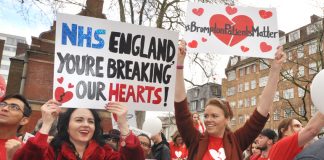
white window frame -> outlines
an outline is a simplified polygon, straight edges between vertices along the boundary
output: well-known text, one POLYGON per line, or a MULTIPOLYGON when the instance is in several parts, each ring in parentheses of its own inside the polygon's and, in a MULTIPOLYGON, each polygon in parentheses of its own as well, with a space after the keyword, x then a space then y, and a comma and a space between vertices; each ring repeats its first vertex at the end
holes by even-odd
POLYGON ((289 37, 289 42, 292 42, 297 40, 300 39, 300 30, 295 30, 297 31, 292 32, 287 36, 289 36, 288 39, 289 37))

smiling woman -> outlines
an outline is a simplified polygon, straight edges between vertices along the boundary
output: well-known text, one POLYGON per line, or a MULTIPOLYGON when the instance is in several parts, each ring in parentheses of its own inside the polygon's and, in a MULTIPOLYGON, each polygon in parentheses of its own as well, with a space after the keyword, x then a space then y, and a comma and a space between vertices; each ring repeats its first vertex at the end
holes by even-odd
POLYGON ((111 102, 106 105, 106 110, 115 114, 118 116, 118 126, 121 132, 121 144, 122 144, 117 153, 107 144, 105 144, 102 133, 101 120, 97 112, 93 109, 77 108, 69 108, 64 112, 59 114, 60 110, 60 103, 54 100, 50 100, 41 107, 43 125, 35 137, 29 139, 27 143, 22 148, 18 150, 14 156, 13 160, 39 160, 44 159, 53 160, 74 159, 78 160, 85 159, 105 160, 116 159, 124 160, 133 159, 139 160, 144 159, 143 151, 141 147, 138 139, 128 128, 127 119, 126 121, 127 109, 121 103, 111 102), (59 131, 50 144, 46 142, 50 128, 59 113, 57 130, 59 131))

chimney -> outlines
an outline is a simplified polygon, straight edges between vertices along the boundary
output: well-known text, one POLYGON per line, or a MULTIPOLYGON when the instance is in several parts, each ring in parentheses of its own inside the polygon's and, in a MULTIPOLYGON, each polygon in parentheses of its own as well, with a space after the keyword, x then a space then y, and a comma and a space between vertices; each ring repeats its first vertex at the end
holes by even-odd
POLYGON ((311 23, 314 23, 320 20, 321 18, 318 16, 314 14, 311 16, 310 15, 311 20, 311 23))
POLYGON ((28 48, 28 44, 22 43, 17 43, 16 55, 18 56, 19 55, 26 53, 26 51, 28 48))
POLYGON ((285 36, 285 32, 281 30, 279 30, 279 37, 285 36))

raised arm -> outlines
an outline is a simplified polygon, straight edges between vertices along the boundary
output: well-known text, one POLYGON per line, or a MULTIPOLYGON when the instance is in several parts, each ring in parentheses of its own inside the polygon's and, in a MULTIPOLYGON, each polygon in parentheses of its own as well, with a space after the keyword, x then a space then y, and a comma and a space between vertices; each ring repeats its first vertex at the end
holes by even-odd
POLYGON ((300 131, 298 137, 298 144, 300 147, 303 146, 315 137, 320 131, 323 126, 324 128, 324 115, 322 113, 318 112, 317 112, 315 116, 310 119, 310 120, 305 127, 305 128, 300 131))
POLYGON ((277 86, 279 79, 280 71, 282 67, 283 62, 286 60, 286 55, 283 51, 283 47, 279 47, 275 55, 275 59, 272 62, 269 75, 267 84, 261 94, 259 98, 259 102, 257 107, 257 111, 262 115, 265 117, 268 115, 270 108, 272 105, 276 90, 277 90, 277 86))
MULTIPOLYGON (((184 80, 183 69, 177 69, 176 73, 176 77, 175 94, 175 102, 182 102, 186 97, 186 93, 184 80)), ((186 42, 182 40, 180 40, 179 43, 178 55, 177 64, 177 68, 179 67, 183 67, 184 63, 184 61, 186 54, 186 42)))

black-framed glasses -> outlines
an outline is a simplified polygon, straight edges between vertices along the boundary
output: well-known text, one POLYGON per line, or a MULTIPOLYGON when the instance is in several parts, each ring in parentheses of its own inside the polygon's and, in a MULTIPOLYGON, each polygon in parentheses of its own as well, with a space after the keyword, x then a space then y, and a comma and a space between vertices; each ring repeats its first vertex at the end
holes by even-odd
POLYGON ((9 104, 5 102, 0 102, 0 108, 8 106, 8 110, 13 111, 21 111, 22 112, 24 116, 26 116, 24 112, 20 107, 19 105, 15 104, 9 104))
POLYGON ((148 148, 151 148, 150 144, 142 141, 140 141, 140 144, 148 148))

